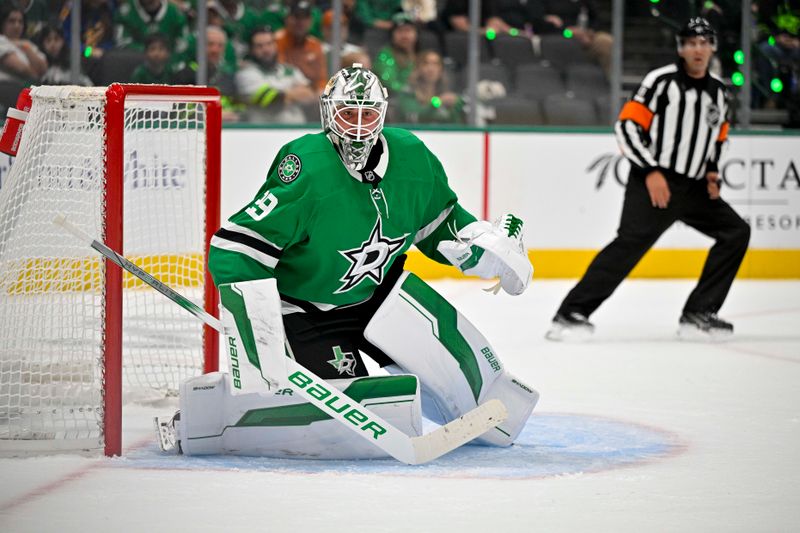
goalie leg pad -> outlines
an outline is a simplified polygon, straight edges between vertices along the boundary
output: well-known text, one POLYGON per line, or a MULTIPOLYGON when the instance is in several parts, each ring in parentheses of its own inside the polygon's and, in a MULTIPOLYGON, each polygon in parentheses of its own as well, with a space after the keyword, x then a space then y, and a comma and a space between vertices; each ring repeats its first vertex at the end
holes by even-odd
MULTIPOLYGON (((182 384, 180 400, 181 417, 177 424, 177 434, 183 453, 187 455, 220 454, 285 458, 337 459, 388 458, 385 452, 326 415, 289 388, 271 392, 230 394, 230 382, 223 373, 213 373, 188 380, 182 384)), ((411 436, 422 435, 421 406, 418 379, 412 375, 397 375, 335 380, 329 382, 400 430, 411 436)), ((328 394, 328 403, 334 409, 353 414, 348 420, 358 425, 358 405, 350 405, 318 386, 314 393, 321 396, 328 394)), ((368 425, 360 428, 367 433, 380 434, 379 429, 368 425)))
POLYGON ((220 316, 224 329, 223 342, 229 357, 230 367, 231 390, 234 394, 260 391, 279 388, 280 384, 286 382, 285 353, 285 339, 280 300, 275 278, 220 285, 220 316))
POLYGON ((449 422, 492 398, 500 399, 507 407, 510 416, 501 425, 476 440, 481 443, 504 446, 510 445, 523 428, 538 399, 538 393, 507 374, 485 337, 462 315, 440 295, 415 275, 407 272, 403 275, 370 321, 365 331, 365 337, 389 356, 402 371, 417 375, 421 382, 424 415, 437 423, 449 422))

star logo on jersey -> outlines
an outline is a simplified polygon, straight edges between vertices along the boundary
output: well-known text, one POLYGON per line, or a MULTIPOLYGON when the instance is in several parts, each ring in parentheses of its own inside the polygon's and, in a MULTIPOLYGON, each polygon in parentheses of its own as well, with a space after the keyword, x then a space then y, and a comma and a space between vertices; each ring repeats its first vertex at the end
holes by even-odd
POLYGON ((382 281, 385 267, 390 261, 393 255, 403 248, 408 233, 399 238, 391 239, 382 234, 382 218, 378 217, 375 225, 368 239, 362 243, 360 247, 343 251, 339 251, 351 264, 347 272, 339 279, 344 283, 335 293, 342 293, 350 290, 367 278, 372 279, 378 286, 382 281))
POLYGON ((347 373, 349 376, 355 376, 355 369, 357 362, 352 352, 343 352, 340 346, 337 345, 332 348, 334 355, 334 359, 326 361, 330 364, 337 370, 340 375, 347 373))
POLYGON ((300 159, 294 154, 289 154, 283 158, 278 168, 278 173, 279 177, 283 182, 288 183, 296 179, 300 172, 302 167, 300 159))

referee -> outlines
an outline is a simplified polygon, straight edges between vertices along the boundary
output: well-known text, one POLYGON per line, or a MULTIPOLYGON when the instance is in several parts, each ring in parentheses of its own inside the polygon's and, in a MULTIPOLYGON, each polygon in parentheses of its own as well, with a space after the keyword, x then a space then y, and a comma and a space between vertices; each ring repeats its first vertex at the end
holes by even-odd
POLYGON ((748 246, 750 227, 720 196, 718 162, 728 134, 726 94, 722 81, 708 72, 708 65, 716 49, 716 32, 704 18, 692 18, 677 34, 678 61, 648 73, 632 99, 623 106, 615 126, 618 143, 631 164, 617 237, 596 256, 581 280, 568 294, 557 311, 546 337, 551 340, 585 337, 595 330, 588 318, 613 292, 655 242, 677 219, 716 240, 709 253, 698 283, 686 302, 679 321, 681 337, 706 337, 731 334, 734 326, 716 315, 726 297, 748 246))

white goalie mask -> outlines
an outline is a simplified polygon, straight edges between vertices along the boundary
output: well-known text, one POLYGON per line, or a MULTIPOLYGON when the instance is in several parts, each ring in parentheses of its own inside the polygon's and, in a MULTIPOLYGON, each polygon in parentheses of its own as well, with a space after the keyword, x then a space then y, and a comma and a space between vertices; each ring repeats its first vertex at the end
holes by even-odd
POLYGON ((383 127, 387 106, 387 92, 375 74, 356 62, 352 67, 341 69, 329 80, 320 98, 322 125, 326 133, 337 148, 345 165, 352 170, 361 170, 365 164, 372 148, 378 140, 383 127))

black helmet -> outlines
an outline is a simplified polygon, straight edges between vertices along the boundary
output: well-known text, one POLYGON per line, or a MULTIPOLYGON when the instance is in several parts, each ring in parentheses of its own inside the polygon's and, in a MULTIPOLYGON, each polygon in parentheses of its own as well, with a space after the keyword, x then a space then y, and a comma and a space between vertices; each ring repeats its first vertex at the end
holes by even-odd
POLYGON ((715 30, 705 18, 699 17, 695 17, 690 19, 687 23, 678 33, 676 37, 677 45, 680 50, 686 39, 693 37, 702 37, 708 40, 708 41, 716 51, 717 41, 717 35, 715 30))

